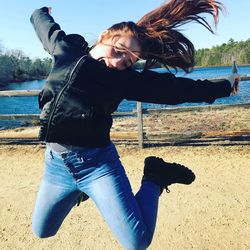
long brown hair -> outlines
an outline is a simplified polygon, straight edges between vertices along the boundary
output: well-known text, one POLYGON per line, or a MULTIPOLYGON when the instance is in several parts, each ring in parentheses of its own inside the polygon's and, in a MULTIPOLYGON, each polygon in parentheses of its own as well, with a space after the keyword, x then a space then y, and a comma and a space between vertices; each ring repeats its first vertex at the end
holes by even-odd
POLYGON ((166 66, 166 67, 181 68, 187 72, 190 72, 194 66, 195 62, 194 57, 195 51, 192 42, 181 33, 178 28, 183 25, 193 21, 202 25, 211 32, 214 33, 214 31, 210 24, 207 22, 205 17, 201 15, 205 13, 213 16, 215 27, 218 22, 219 11, 223 9, 223 5, 219 1, 209 0, 169 0, 161 6, 143 16, 137 23, 138 26, 144 28, 144 33, 139 34, 139 42, 142 50, 141 57, 146 60, 146 67, 149 67, 158 62, 166 66))
POLYGON ((123 22, 116 24, 109 28, 106 38, 114 35, 125 34, 131 35, 137 39, 141 48, 140 58, 146 60, 145 69, 149 68, 158 63, 163 64, 166 68, 171 67, 176 69, 181 68, 186 72, 190 72, 193 68, 195 63, 194 54, 195 56, 195 50, 192 42, 181 33, 178 29, 183 25, 193 21, 202 25, 211 32, 214 33, 213 29, 202 14, 209 14, 213 16, 215 27, 218 22, 219 11, 225 8, 219 1, 211 0, 169 0, 157 8, 143 16, 137 23, 131 22, 123 22))

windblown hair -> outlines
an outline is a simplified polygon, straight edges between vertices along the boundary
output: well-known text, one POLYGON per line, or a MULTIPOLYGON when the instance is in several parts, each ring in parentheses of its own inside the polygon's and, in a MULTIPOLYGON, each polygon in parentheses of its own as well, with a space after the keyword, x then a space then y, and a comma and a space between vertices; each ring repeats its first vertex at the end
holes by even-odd
POLYGON ((211 0, 171 0, 158 8, 143 16, 137 23, 138 26, 145 28, 145 33, 141 42, 142 54, 142 58, 145 58, 147 63, 147 68, 158 62, 166 66, 177 67, 181 68, 187 72, 189 72, 194 66, 195 61, 194 56, 195 51, 192 42, 183 35, 178 29, 181 26, 192 21, 197 22, 207 28, 210 32, 214 33, 213 29, 203 16, 201 14, 207 13, 213 16, 215 25, 218 23, 219 10, 223 9, 223 5, 217 1, 211 0))
POLYGON ((223 4, 218 1, 212 0, 169 0, 159 7, 143 16, 136 24, 132 22, 123 22, 112 26, 109 30, 118 32, 124 30, 129 30, 135 37, 138 41, 141 48, 141 52, 140 57, 146 61, 145 68, 151 68, 154 64, 159 63, 165 66, 166 68, 171 67, 176 69, 181 68, 186 72, 189 72, 193 69, 195 62, 194 56, 195 52, 194 46, 191 41, 182 34, 178 29, 183 25, 192 22, 196 22, 202 25, 212 33, 214 33, 213 29, 202 14, 209 14, 213 17, 215 26, 217 25, 219 13, 224 8, 223 4))

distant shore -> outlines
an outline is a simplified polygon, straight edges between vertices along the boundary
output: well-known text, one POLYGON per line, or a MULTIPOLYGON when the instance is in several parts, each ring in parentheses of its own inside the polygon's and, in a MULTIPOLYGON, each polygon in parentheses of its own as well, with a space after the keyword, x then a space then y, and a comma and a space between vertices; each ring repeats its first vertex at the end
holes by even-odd
POLYGON ((22 79, 14 79, 3 81, 0 82, 0 87, 3 87, 13 83, 16 83, 28 81, 43 80, 47 78, 45 77, 38 78, 36 77, 33 78, 29 77, 30 78, 22 79))

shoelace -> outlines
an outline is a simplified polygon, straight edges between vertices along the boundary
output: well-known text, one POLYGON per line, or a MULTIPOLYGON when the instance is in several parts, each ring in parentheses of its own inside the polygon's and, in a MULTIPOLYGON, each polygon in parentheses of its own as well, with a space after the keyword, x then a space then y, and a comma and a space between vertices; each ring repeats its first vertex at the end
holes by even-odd
POLYGON ((166 192, 166 193, 170 193, 170 191, 168 187, 169 186, 165 186, 161 188, 160 191, 160 196, 163 192, 165 188, 166 192))
POLYGON ((170 193, 170 191, 168 187, 169 186, 165 186, 164 188, 166 191, 166 193, 170 193))

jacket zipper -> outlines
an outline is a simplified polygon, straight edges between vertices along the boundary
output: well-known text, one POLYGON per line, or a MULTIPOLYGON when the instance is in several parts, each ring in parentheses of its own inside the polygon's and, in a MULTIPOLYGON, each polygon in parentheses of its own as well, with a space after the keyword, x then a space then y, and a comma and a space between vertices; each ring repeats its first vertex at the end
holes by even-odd
POLYGON ((58 102, 62 94, 70 82, 73 74, 77 67, 80 63, 85 56, 86 58, 86 55, 83 56, 79 59, 74 67, 70 73, 70 75, 68 80, 64 87, 62 88, 58 94, 54 103, 53 108, 49 117, 47 128, 45 139, 46 141, 47 139, 49 130, 51 122, 53 116, 58 102))

